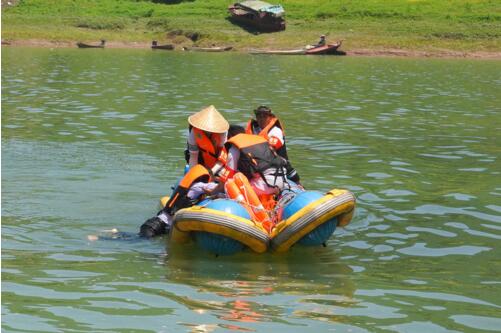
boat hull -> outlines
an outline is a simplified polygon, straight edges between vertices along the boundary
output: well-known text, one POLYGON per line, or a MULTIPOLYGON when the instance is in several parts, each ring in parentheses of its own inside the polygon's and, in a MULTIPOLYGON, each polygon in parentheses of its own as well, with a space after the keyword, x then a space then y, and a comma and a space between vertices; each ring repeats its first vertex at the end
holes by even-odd
POLYGON ((229 51, 234 47, 230 46, 227 46, 229 47, 183 47, 184 52, 185 51, 204 52, 222 52, 229 51))
POLYGON ((340 51, 336 50, 341 46, 341 42, 336 42, 338 43, 315 47, 306 50, 306 54, 312 55, 331 54, 335 54, 340 51))
POLYGON ((152 49, 165 50, 174 50, 174 46, 170 44, 165 44, 167 45, 152 45, 151 47, 152 49))
POLYGON ((102 44, 96 45, 88 44, 80 42, 78 42, 76 43, 78 48, 104 48, 104 42, 100 43, 102 44))
POLYGON ((253 50, 249 52, 252 54, 265 54, 284 55, 302 55, 306 54, 306 50, 304 49, 297 49, 293 50, 253 50))

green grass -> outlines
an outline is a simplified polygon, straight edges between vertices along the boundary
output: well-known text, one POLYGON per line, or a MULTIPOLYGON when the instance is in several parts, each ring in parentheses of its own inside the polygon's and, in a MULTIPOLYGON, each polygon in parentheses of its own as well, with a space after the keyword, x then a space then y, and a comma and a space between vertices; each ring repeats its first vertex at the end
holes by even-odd
POLYGON ((21 0, 15 7, 2 7, 2 40, 15 40, 38 39, 54 41, 96 40, 104 38, 111 42, 148 42, 154 39, 184 44, 192 43, 181 34, 168 36, 168 32, 180 30, 184 33, 198 32, 202 38, 197 43, 201 45, 230 43, 237 48, 262 47, 292 48, 315 42, 319 34, 327 33, 330 39, 345 39, 344 49, 368 48, 373 49, 395 48, 418 50, 448 49, 458 51, 501 51, 501 8, 498 1, 461 0, 288 0, 273 2, 282 4, 286 11, 287 29, 283 32, 257 35, 251 34, 228 21, 227 6, 233 1, 211 0, 179 1, 171 0, 21 0))

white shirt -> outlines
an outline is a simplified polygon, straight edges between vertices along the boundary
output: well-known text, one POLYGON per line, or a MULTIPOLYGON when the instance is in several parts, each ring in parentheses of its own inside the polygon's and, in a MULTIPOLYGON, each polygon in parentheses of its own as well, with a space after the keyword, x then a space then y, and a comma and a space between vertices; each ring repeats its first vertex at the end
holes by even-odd
POLYGON ((277 126, 274 126, 270 131, 268 134, 268 137, 274 137, 278 139, 281 143, 281 146, 285 145, 284 144, 284 137, 282 129, 277 126))
POLYGON ((227 167, 233 170, 237 171, 238 163, 240 156, 240 150, 233 145, 229 148, 227 159, 227 164, 226 162, 227 167))

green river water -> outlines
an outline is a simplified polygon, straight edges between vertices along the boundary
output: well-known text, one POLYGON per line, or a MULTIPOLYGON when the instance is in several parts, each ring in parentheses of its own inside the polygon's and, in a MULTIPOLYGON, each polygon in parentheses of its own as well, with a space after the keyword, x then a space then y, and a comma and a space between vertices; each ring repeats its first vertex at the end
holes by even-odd
POLYGON ((2 332, 484 332, 501 331, 501 61, 246 55, 236 53, 212 54, 112 49, 96 50, 16 48, 3 47, 2 52, 2 143, 2 332), (170 187, 182 173, 188 116, 211 103, 233 123, 244 123, 259 104, 269 104, 285 124, 289 155, 307 188, 323 191, 345 187, 357 196, 357 209, 351 225, 336 231, 324 248, 295 247, 284 255, 244 253, 216 258, 192 246, 169 248, 164 238, 152 241, 138 239, 135 235, 141 222, 156 213, 159 197, 170 193, 170 187), (87 235, 101 235, 98 241, 89 241, 87 235), (121 233, 107 232, 116 227, 121 233))

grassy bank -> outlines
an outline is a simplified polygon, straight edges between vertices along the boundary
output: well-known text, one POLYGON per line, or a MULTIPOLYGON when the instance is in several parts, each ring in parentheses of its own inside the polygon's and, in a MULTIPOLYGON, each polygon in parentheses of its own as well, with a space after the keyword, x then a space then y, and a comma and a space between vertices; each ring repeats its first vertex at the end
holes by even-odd
POLYGON ((2 6, 2 41, 40 40, 72 43, 77 40, 94 41, 104 38, 110 43, 149 43, 152 39, 182 45, 194 44, 187 36, 199 35, 196 45, 225 44, 232 45, 237 49, 260 48, 293 48, 316 42, 320 33, 327 33, 330 40, 344 39, 343 50, 367 49, 376 50, 395 49, 429 51, 447 50, 465 52, 477 51, 501 52, 501 8, 498 1, 462 0, 437 1, 433 0, 286 0, 274 2, 282 4, 286 10, 287 30, 277 33, 252 34, 228 21, 227 7, 232 0, 197 0, 193 1, 165 0, 21 0, 14 6, 2 6))

